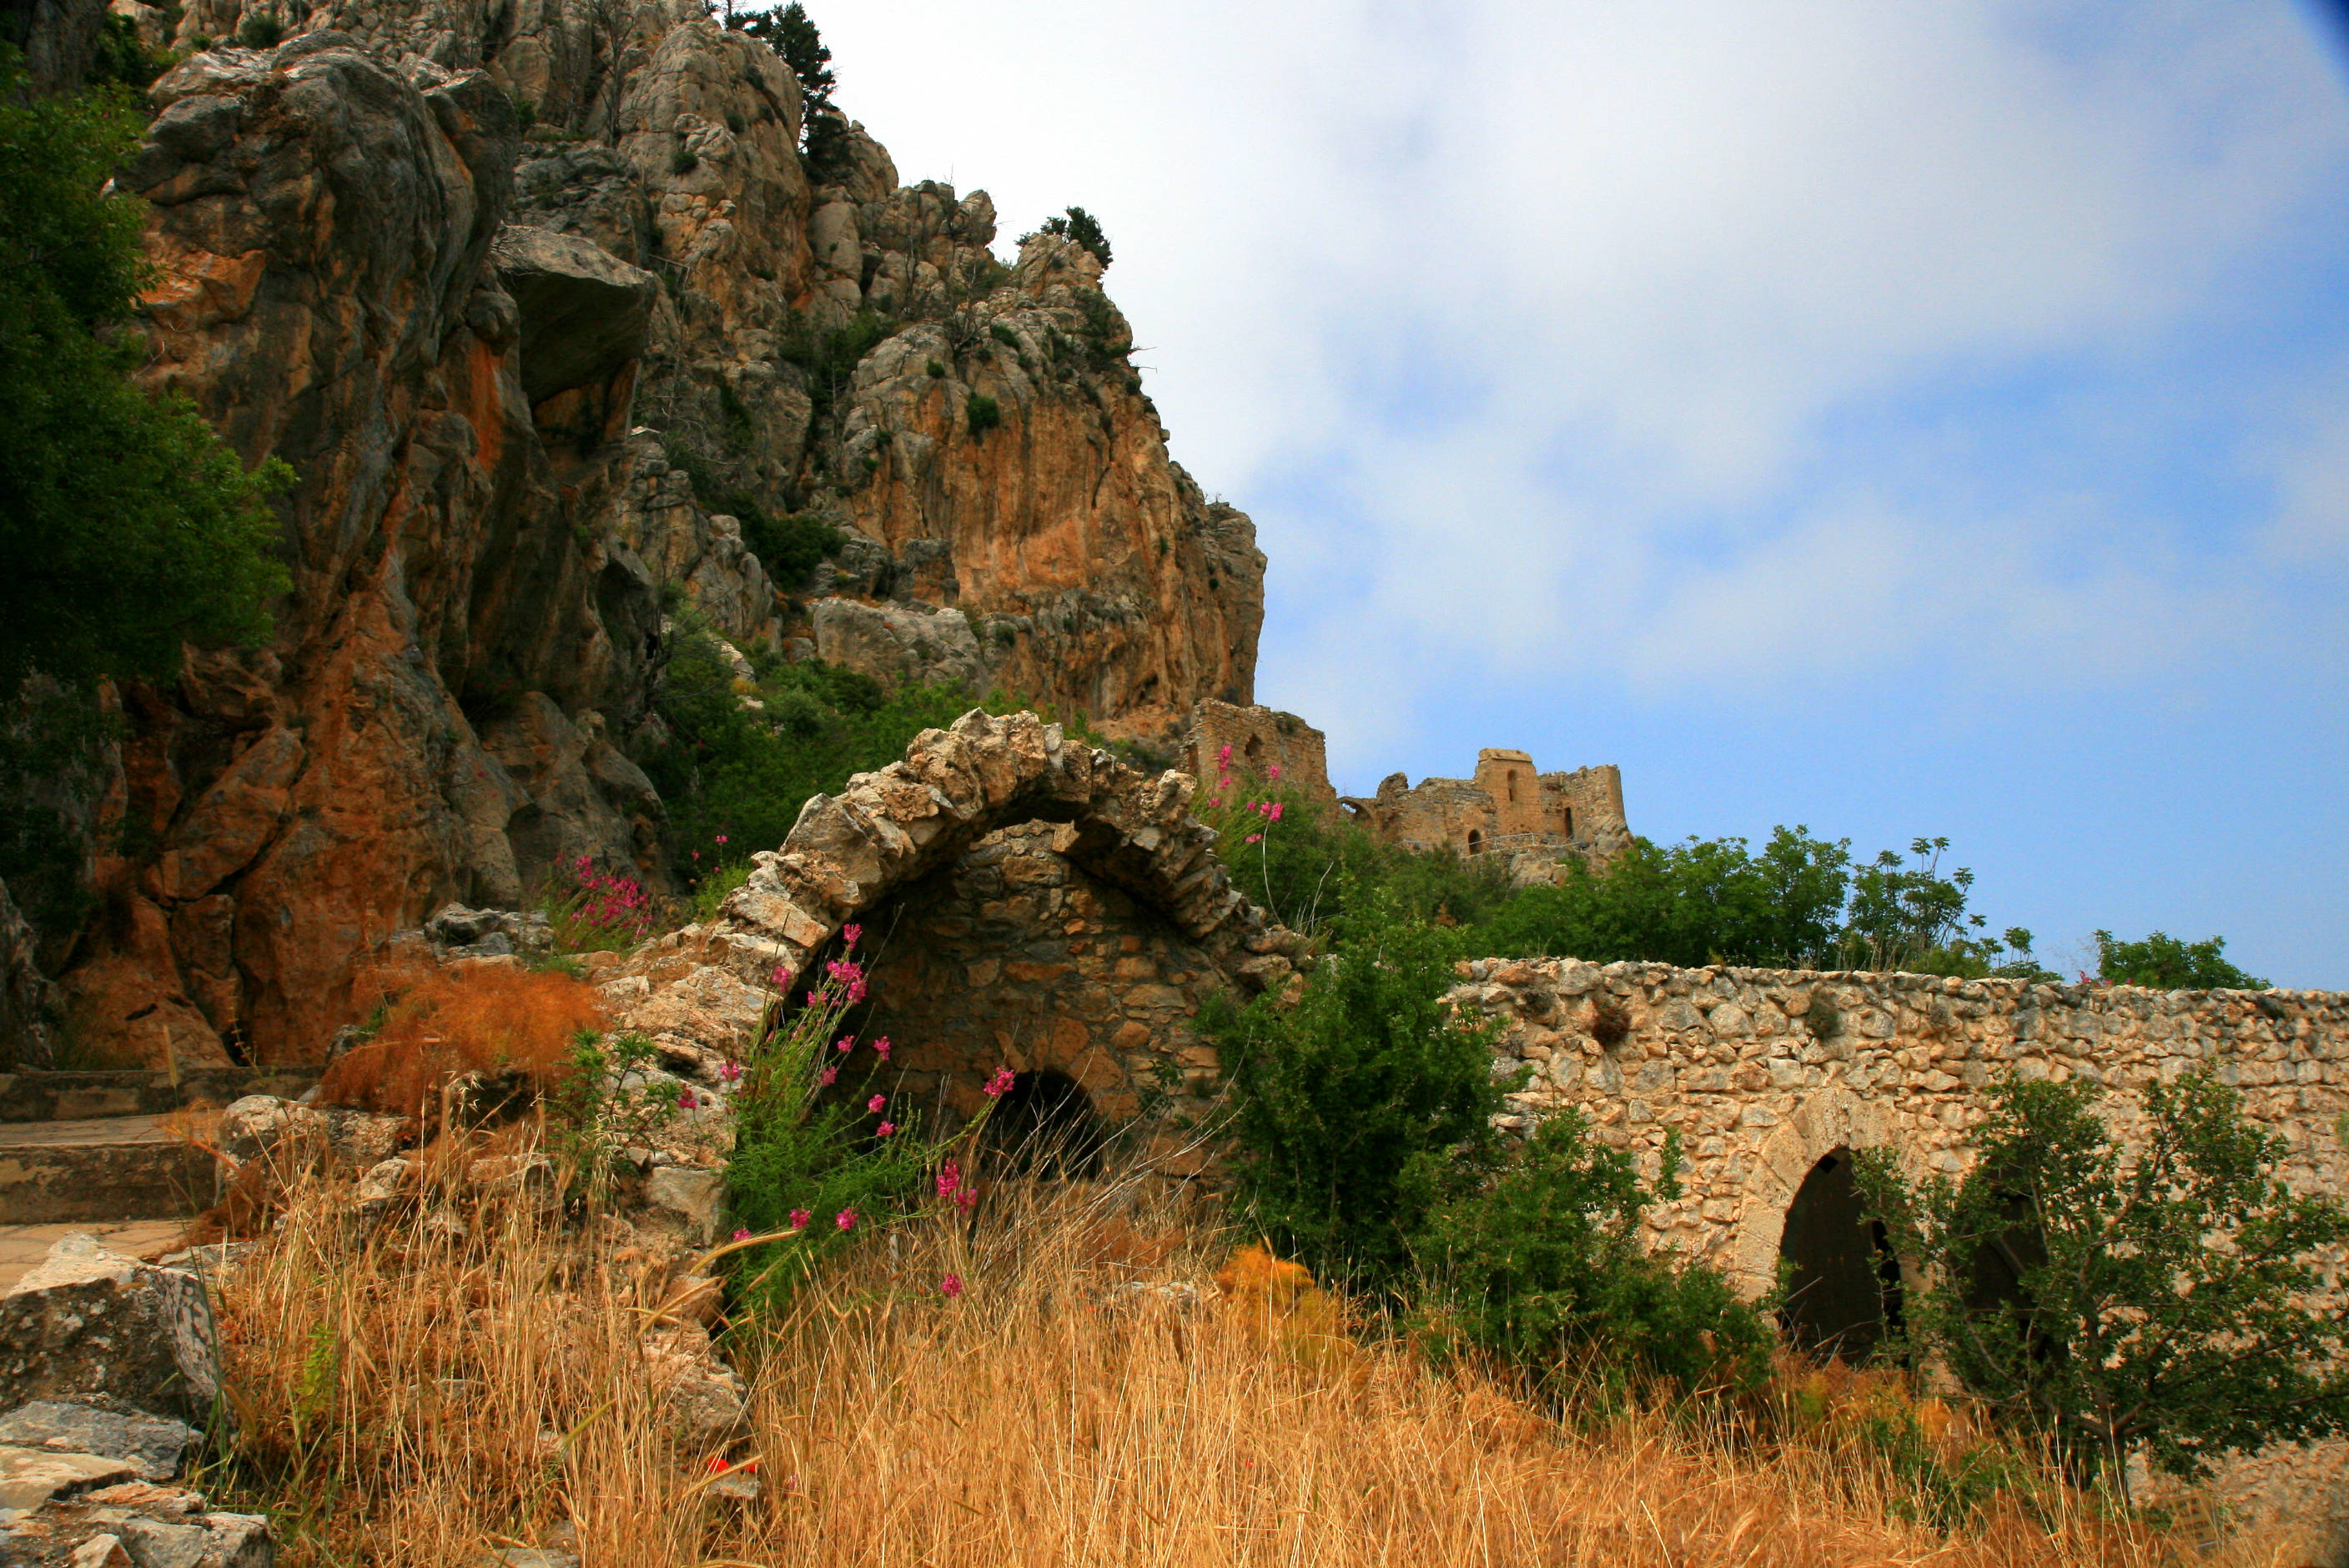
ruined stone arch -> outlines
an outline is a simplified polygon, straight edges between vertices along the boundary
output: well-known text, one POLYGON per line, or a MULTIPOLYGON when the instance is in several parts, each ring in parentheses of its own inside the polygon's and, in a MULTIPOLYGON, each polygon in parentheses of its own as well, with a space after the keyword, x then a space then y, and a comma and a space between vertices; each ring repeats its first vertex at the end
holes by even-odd
POLYGON ((1768 1137, 1746 1181, 1740 1213, 1723 1262, 1732 1284, 1749 1299, 1759 1297, 1774 1285, 1786 1216, 1803 1183, 1821 1159, 1839 1150, 1891 1149, 1912 1181, 1925 1173, 1922 1156, 1902 1138, 1897 1119, 1884 1107, 1862 1098, 1839 1083, 1817 1089, 1768 1137))
POLYGON ((922 731, 900 761, 853 778, 838 796, 811 798, 781 847, 753 854, 750 876, 722 904, 717 920, 687 938, 746 980, 796 985, 820 950, 843 927, 894 892, 939 870, 991 830, 1041 820, 1068 826, 1062 851, 1072 863, 1161 910, 1192 939, 1226 948, 1268 930, 1265 915, 1237 892, 1211 847, 1216 834, 1190 814, 1197 782, 1181 772, 1143 773, 1103 751, 1067 741, 1061 727, 1025 712, 995 718, 975 708, 946 729, 922 731))

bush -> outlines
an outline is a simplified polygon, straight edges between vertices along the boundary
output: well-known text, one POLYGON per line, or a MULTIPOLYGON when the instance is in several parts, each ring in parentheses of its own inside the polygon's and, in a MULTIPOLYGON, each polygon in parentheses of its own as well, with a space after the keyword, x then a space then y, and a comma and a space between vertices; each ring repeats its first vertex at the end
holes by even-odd
MULTIPOLYGON (((738 1222, 737 1295, 759 1305, 776 1305, 836 1249, 921 1210, 968 1211, 978 1196, 948 1146, 975 1147, 988 1114, 943 1140, 926 1140, 914 1120, 921 1112, 874 1088, 890 1052, 887 1039, 861 1043, 843 1024, 865 994, 864 972, 854 953, 862 933, 854 925, 843 929, 840 951, 807 992, 808 1000, 762 1040, 737 1098, 738 1132, 727 1172, 730 1208, 738 1222)), ((987 1084, 989 1111, 1014 1078, 1007 1066, 987 1084)))
POLYGON ((667 664, 654 702, 659 720, 635 755, 666 803, 672 869, 694 883, 710 870, 694 856, 723 835, 734 844, 766 849, 781 844, 810 795, 837 791, 853 773, 876 769, 902 756, 905 746, 923 728, 945 726, 974 705, 968 694, 950 686, 908 687, 891 694, 866 677, 815 662, 770 665, 752 693, 739 692, 734 667, 690 610, 679 609, 667 664), (743 707, 746 694, 766 704, 763 712, 743 707))
POLYGON ((695 152, 686 147, 679 147, 673 151, 669 164, 669 170, 673 176, 683 176, 693 172, 698 166, 698 157, 695 152))
POLYGON ((373 1010, 371 1037, 329 1065, 320 1082, 323 1103, 434 1119, 441 1088, 452 1078, 471 1071, 515 1074, 542 1094, 556 1088, 570 1072, 577 1035, 602 1026, 602 1005, 596 992, 567 974, 483 965, 460 971, 419 965, 362 971, 354 983, 355 1007, 373 1010))
POLYGON ((1105 271, 1112 263, 1112 248, 1097 220, 1081 207, 1071 206, 1062 215, 1047 218, 1040 226, 1040 232, 1069 239, 1095 256, 1105 271))
POLYGON ((138 239, 146 206, 133 199, 102 199, 98 192, 139 141, 140 119, 111 95, 33 99, 25 91, 21 65, 0 57, 0 426, 9 436, 0 446, 0 690, 10 691, 34 667, 71 687, 104 676, 176 680, 184 644, 261 643, 271 632, 267 605, 290 584, 274 554, 279 528, 265 499, 294 478, 285 465, 270 461, 249 472, 184 398, 150 398, 127 378, 146 350, 143 335, 111 335, 130 315, 146 271, 138 239))
POLYGON ((755 510, 751 516, 740 519, 745 544, 759 560, 772 583, 786 589, 801 586, 822 561, 836 556, 846 541, 841 530, 819 517, 794 513, 773 521, 755 510))
POLYGON ((238 43, 244 47, 258 49, 274 48, 285 37, 285 25, 274 15, 264 13, 253 13, 244 16, 238 26, 236 36, 238 43))
POLYGON ((1251 1219, 1279 1253, 1304 1261, 1317 1275, 1392 1295, 1404 1292, 1427 1219, 1439 1203, 1476 1187, 1492 1166, 1498 1138, 1488 1119, 1501 1109, 1504 1088, 1493 1074, 1489 1024, 1466 1022, 1444 1006, 1454 946, 1440 928, 1403 918, 1390 902, 1358 899, 1335 931, 1335 949, 1317 965, 1302 997, 1291 1007, 1267 995, 1242 1010, 1225 1004, 1202 1012, 1201 1026, 1216 1040, 1231 1090, 1238 1196, 1251 1219))
POLYGON ((1720 1274, 1695 1262, 1644 1249, 1640 1221, 1650 1203, 1679 1197, 1677 1141, 1669 1142, 1655 1185, 1642 1184, 1631 1156, 1591 1140, 1580 1115, 1567 1110, 1546 1120, 1488 1187, 1443 1204, 1432 1217, 1421 1260, 1432 1288, 1420 1314, 1424 1342, 1449 1352, 1473 1347, 1518 1367, 1557 1395, 1661 1380, 1684 1394, 1716 1389, 1752 1391, 1766 1381, 1774 1336, 1761 1314, 1740 1299, 1720 1274))
POLYGON ((969 434, 974 440, 981 439, 987 432, 999 426, 1002 420, 1000 406, 994 397, 974 392, 968 397, 967 413, 969 434))
POLYGON ((2270 981, 2248 974, 2223 957, 2225 940, 2218 935, 2192 944, 2157 930, 2137 943, 2116 940, 2109 931, 2098 930, 2093 934, 2099 955, 2099 976, 2106 984, 2139 985, 2161 989, 2222 989, 2263 990, 2271 988, 2270 981))
POLYGON ((2236 1092, 2206 1075, 2146 1084, 2144 1127, 2119 1139, 2095 1112, 2092 1085, 2006 1078, 1993 1090, 1990 1118, 1975 1131, 1979 1161, 1961 1183, 1937 1174, 1912 1191, 1881 1150, 1861 1155, 1861 1189, 1887 1223, 1897 1251, 1921 1262, 1923 1284, 1909 1293, 1908 1317, 1918 1336, 1958 1377, 2011 1420, 2045 1436, 2076 1471, 2095 1468, 2126 1497, 2127 1459, 2141 1452, 2156 1470, 2189 1480, 2207 1474, 2217 1456, 2349 1432, 2349 1314, 2323 1303, 2332 1250, 2349 1241, 2349 1212, 2332 1196, 2297 1196, 2278 1176, 2290 1144, 2244 1119, 2236 1092))

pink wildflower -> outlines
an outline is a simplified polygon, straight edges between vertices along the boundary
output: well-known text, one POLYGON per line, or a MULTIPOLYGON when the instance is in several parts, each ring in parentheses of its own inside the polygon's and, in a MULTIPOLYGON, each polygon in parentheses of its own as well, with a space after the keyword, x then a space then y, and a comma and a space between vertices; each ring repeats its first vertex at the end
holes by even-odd
POLYGON ((698 1109, 698 1101, 689 1089, 680 1089, 678 1101, 678 1109, 688 1110, 698 1109))
POLYGON ((717 1073, 722 1082, 730 1086, 739 1082, 743 1075, 743 1070, 740 1064, 730 1060, 720 1062, 717 1069, 717 1073))
POLYGON ((790 1215, 790 1229, 796 1232, 804 1229, 808 1224, 812 1217, 810 1212, 804 1209, 794 1209, 790 1215))
POLYGON ((1012 1088, 1015 1080, 1014 1071, 1008 1067, 1000 1067, 984 1087, 984 1091, 991 1098, 999 1098, 1012 1088))
POLYGON ((958 1275, 955 1274, 947 1274, 942 1280, 939 1286, 940 1293, 949 1300, 960 1295, 963 1291, 963 1284, 958 1275))
POLYGON ((975 1188, 966 1186, 957 1191, 952 1196, 952 1201, 963 1212, 968 1212, 974 1208, 978 1197, 975 1188))
POLYGON ((837 1080, 838 1071, 836 1067, 828 1066, 820 1070, 817 1076, 817 1081, 821 1087, 828 1087, 837 1080))
POLYGON ((886 1096, 877 1093, 871 1097, 867 1103, 867 1111, 872 1112, 879 1112, 885 1108, 886 1096))
POLYGON ((857 1216, 854 1209, 843 1209, 835 1216, 835 1222, 839 1230, 845 1232, 853 1230, 857 1222, 857 1216))
POLYGON ((843 1036, 835 1042, 835 1048, 838 1052, 846 1053, 853 1049, 854 1042, 853 1037, 843 1036))
POLYGON ((1284 802, 1274 801, 1268 814, 1268 820, 1274 821, 1280 820, 1284 809, 1284 802))
POLYGON ((884 1060, 888 1060, 892 1048, 891 1041, 885 1037, 881 1037, 874 1043, 874 1048, 878 1056, 884 1060))
POLYGON ((1227 743, 1221 747, 1216 754, 1216 758, 1219 769, 1226 769, 1229 768, 1233 748, 1231 744, 1227 743))
POLYGON ((1282 769, 1279 764, 1274 763, 1268 769, 1268 779, 1271 780, 1278 780, 1281 775, 1282 769))
POLYGON ((936 1179, 936 1191, 939 1198, 950 1198, 960 1185, 961 1176, 957 1163, 950 1160, 944 1162, 936 1179))
POLYGON ((862 929, 860 924, 852 923, 843 927, 841 934, 845 949, 854 949, 861 937, 862 929))
POLYGON ((1261 833, 1253 833, 1246 836, 1244 841, 1247 843, 1256 843, 1260 841, 1263 836, 1261 833))
POLYGON ((751 1232, 746 1228, 738 1227, 733 1233, 732 1239, 737 1243, 746 1241, 751 1236, 751 1232))
POLYGON ((884 1120, 877 1128, 877 1136, 884 1138, 891 1137, 896 1130, 895 1125, 892 1121, 884 1120))
POLYGON ((728 834, 720 833, 715 836, 715 841, 719 844, 723 844, 729 841, 728 834))

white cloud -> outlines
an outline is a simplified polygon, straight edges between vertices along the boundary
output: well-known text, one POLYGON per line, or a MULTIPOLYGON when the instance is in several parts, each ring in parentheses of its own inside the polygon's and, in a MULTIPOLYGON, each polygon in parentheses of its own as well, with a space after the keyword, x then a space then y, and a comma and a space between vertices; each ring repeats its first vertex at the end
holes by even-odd
MULTIPOLYGON (((816 12, 838 57, 842 101, 894 150, 903 173, 991 190, 1010 236, 1071 201, 1101 213, 1118 248, 1111 285, 1134 322, 1177 454, 1208 489, 1255 507, 1271 560, 1276 666, 1263 688, 1337 730, 1389 731, 1403 708, 1465 678, 1520 684, 1533 701, 1557 669, 1652 691, 1864 682, 1921 662, 1964 679, 2064 685, 2128 678, 2247 634, 2261 588, 2246 572, 2177 551, 2116 488, 2147 410, 2246 390, 2164 384, 2179 346, 2245 311, 2230 280, 2307 236, 2349 167, 2349 107, 2307 22, 2288 3, 1891 6, 1849 0, 1761 7, 1723 0, 1549 5, 1345 3, 1118 7, 878 0, 816 12), (2019 459, 1989 438, 1942 438, 1902 421, 1951 387, 2061 373, 2085 378, 2106 424, 2060 492, 2035 493, 2019 459), (1304 473, 1332 503, 1275 482, 1304 473), (1869 420, 1900 428, 1894 440, 1855 437, 1869 420)), ((2339 550, 2349 424, 2335 418, 2285 462, 2277 550, 2339 550)))

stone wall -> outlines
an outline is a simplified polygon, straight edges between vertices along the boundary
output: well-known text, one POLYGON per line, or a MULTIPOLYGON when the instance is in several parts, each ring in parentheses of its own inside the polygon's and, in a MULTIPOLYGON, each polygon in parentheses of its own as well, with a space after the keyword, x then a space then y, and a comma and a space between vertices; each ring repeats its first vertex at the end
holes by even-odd
MULTIPOLYGON (((1686 1155, 1682 1197, 1651 1212, 1654 1242, 1710 1261, 1751 1295, 1772 1284, 1795 1196, 1823 1159, 1847 1150, 1889 1149, 1911 1178, 1970 1170, 1987 1085, 2007 1073, 2099 1085, 2104 1114, 2125 1130, 2141 1117, 2143 1086, 2205 1067, 2241 1091, 2248 1115, 2286 1140, 2291 1153, 2282 1174, 2296 1191, 2349 1192, 2349 1158, 2338 1120, 2349 1107, 2349 995, 2306 992, 2194 992, 1950 979, 1901 974, 1817 973, 1494 959, 1468 963, 1452 1000, 1500 1024, 1496 1050, 1506 1065, 1533 1069, 1506 1123, 1518 1130, 1563 1108, 1578 1108, 1609 1145, 1633 1151, 1652 1175, 1667 1132, 1678 1131, 1686 1155), (1623 1037, 1609 1047, 1593 1032, 1602 1008, 1619 1011, 1623 1037)), ((2308 1561, 2349 1563, 2349 1443, 2285 1449, 2230 1465, 2216 1486, 2255 1518, 2284 1519, 2307 1531, 2308 1561)))
POLYGON ((1230 748, 1230 770, 1236 778, 1268 777, 1277 766, 1279 779, 1299 789, 1316 803, 1333 811, 1339 801, 1327 772, 1326 737, 1297 716, 1266 707, 1206 699, 1195 705, 1179 764, 1205 784, 1222 777, 1224 748, 1230 748))
POLYGON ((1481 750, 1474 778, 1466 779, 1431 778, 1413 787, 1401 772, 1387 777, 1372 799, 1347 798, 1341 802, 1372 832, 1387 841, 1420 851, 1445 849, 1463 856, 1506 854, 1515 882, 1555 881, 1557 865, 1571 857, 1601 865, 1629 845, 1619 769, 1610 765, 1541 774, 1526 752, 1504 748, 1481 750))
POLYGON ((1188 937, 1156 908, 1085 872, 1065 856, 1074 830, 1033 822, 989 835, 943 871, 862 916, 873 1001, 858 1027, 895 1042, 890 1065, 901 1091, 966 1118, 985 1104, 980 1087, 998 1068, 1064 1074, 1084 1090, 1090 1109, 1107 1122, 1163 1121, 1172 1140, 1206 1112, 1217 1066, 1215 1052, 1190 1026, 1206 996, 1229 985, 1228 962, 1188 937))

